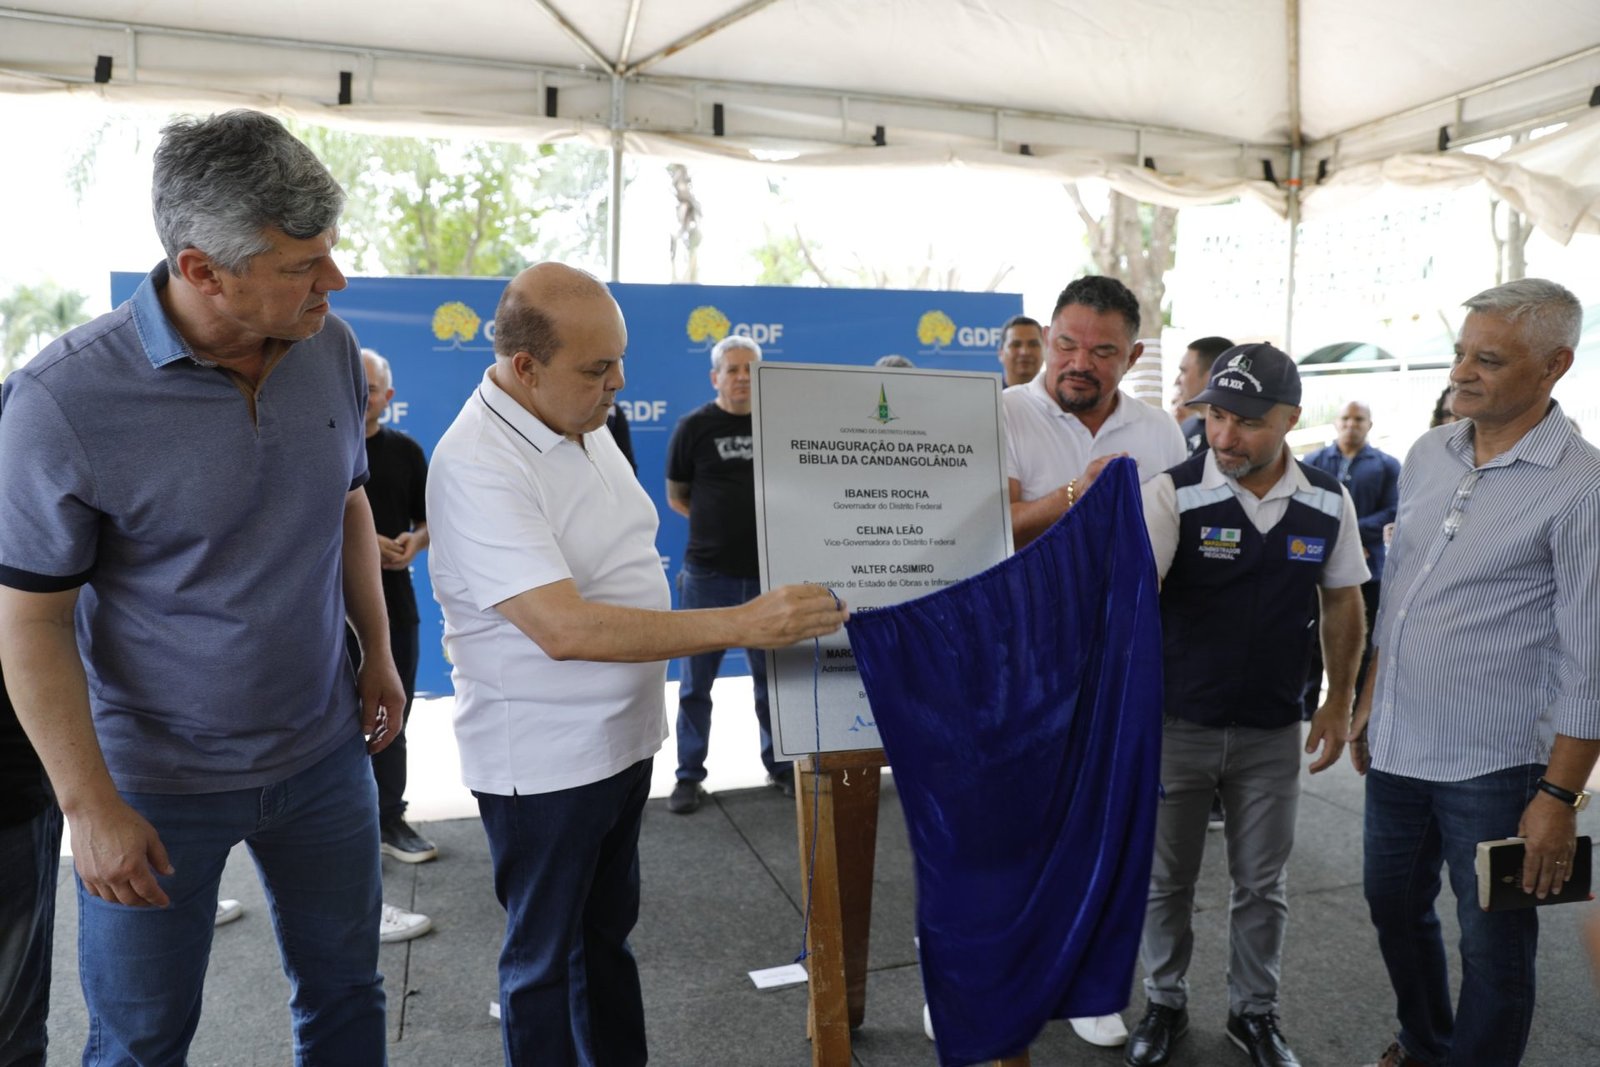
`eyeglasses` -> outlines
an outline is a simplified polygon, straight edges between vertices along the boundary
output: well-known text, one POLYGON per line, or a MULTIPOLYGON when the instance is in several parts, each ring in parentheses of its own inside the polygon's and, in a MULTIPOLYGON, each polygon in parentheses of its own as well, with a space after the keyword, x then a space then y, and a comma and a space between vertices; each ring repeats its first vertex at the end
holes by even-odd
POLYGON ((1447 540, 1451 540, 1460 530, 1464 517, 1464 512, 1478 482, 1482 472, 1475 469, 1464 476, 1458 484, 1452 500, 1451 508, 1443 523, 1442 530, 1447 540))

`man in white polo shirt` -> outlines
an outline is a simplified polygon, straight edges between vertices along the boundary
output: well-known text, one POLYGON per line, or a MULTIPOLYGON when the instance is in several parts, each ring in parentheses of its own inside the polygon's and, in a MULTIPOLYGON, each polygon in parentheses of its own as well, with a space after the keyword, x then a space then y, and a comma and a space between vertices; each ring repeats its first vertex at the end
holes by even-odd
POLYGON ((430 575, 442 610, 456 696, 455 725, 465 781, 479 801, 507 926, 500 964, 502 1032, 508 1063, 633 1065, 647 1062, 638 972, 627 942, 639 905, 638 834, 654 756, 666 736, 664 660, 732 646, 779 647, 839 629, 846 609, 822 587, 786 586, 734 607, 673 613, 655 542, 657 512, 603 425, 622 384, 626 326, 605 285, 584 272, 547 262, 525 270, 507 286, 495 315, 495 362, 436 448, 426 494, 431 536, 430 575))
POLYGON ((1003 398, 1007 435, 1007 465, 1015 545, 1019 548, 1037 537, 1067 511, 1077 496, 1091 461, 1125 454, 1137 461, 1142 482, 1183 461, 1187 454, 1182 435, 1171 416, 1148 404, 1132 402, 1117 387, 1144 350, 1137 340, 1141 317, 1136 297, 1118 280, 1103 276, 1087 276, 1074 281, 1059 294, 1052 316, 1043 371, 1027 384, 1006 389, 1003 398))

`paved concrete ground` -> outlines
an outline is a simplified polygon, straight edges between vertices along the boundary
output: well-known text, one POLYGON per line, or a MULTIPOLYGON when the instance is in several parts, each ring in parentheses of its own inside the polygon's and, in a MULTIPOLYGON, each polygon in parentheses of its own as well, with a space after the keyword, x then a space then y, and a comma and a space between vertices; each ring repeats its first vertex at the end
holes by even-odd
MULTIPOLYGON (((801 1067, 809 1062, 803 986, 758 993, 746 972, 792 960, 800 945, 803 901, 799 880, 793 803, 767 788, 720 791, 693 817, 672 816, 659 798, 649 802, 642 839, 644 908, 634 941, 644 984, 653 1063, 673 1067, 801 1067)), ((1283 983, 1283 1026, 1308 1067, 1339 1067, 1370 1062, 1390 1038, 1392 1004, 1359 888, 1361 783, 1344 765, 1306 783, 1291 874, 1291 921, 1283 983)), ((412 867, 384 860, 388 901, 432 914, 437 928, 421 939, 382 950, 390 1007, 390 1058, 395 1067, 450 1067, 501 1063, 497 1024, 489 1018, 502 916, 492 894, 487 849, 475 818, 432 821, 423 828, 441 846, 440 860, 412 867)), ((284 980, 249 856, 240 851, 227 866, 222 893, 245 901, 246 917, 217 931, 204 1014, 190 1060, 194 1065, 285 1065, 292 1062, 284 980)), ((921 995, 912 942, 914 897, 906 838, 896 795, 886 779, 880 824, 866 1026, 855 1036, 856 1061, 865 1067, 933 1064, 936 1058, 921 1029, 921 995)), ((1600 1005, 1587 966, 1577 948, 1577 927, 1592 905, 1544 911, 1540 1004, 1526 1065, 1600 1064, 1600 1005)), ((1173 1061, 1175 1067, 1246 1065, 1245 1057, 1223 1039, 1226 890, 1221 839, 1212 834, 1195 923, 1197 947, 1191 978, 1193 1028, 1173 1061)), ((63 869, 51 1028, 55 1063, 75 1061, 87 1027, 75 973, 75 905, 69 867, 63 869)), ((1114 1065, 1120 1053, 1082 1045, 1064 1023, 1052 1023, 1032 1050, 1035 1065, 1114 1065)), ((1583 832, 1600 832, 1599 812, 1584 816, 1583 832)), ((1136 987, 1128 1016, 1135 1019, 1144 1002, 1136 987)))

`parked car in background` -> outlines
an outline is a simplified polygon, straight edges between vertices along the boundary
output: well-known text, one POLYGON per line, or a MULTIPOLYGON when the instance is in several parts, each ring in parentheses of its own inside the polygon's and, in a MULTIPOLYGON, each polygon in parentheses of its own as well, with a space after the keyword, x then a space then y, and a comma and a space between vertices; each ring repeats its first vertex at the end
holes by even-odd
MULTIPOLYGON (((1378 340, 1350 340, 1321 344, 1297 359, 1302 381, 1302 416, 1289 444, 1298 452, 1318 448, 1334 439, 1333 421, 1344 404, 1357 399, 1373 410, 1372 444, 1402 458, 1416 439, 1427 430, 1431 411, 1441 391, 1446 387, 1454 356, 1454 323, 1447 334, 1443 318, 1438 329, 1399 331, 1378 340)), ((1567 414, 1576 420, 1588 440, 1600 442, 1600 303, 1586 308, 1584 326, 1572 366, 1553 393, 1567 414)))
POLYGON ((1334 438, 1333 421, 1346 402, 1360 401, 1368 405, 1373 414, 1372 445, 1382 450, 1402 457, 1417 437, 1426 430, 1434 403, 1447 382, 1453 359, 1453 338, 1442 322, 1432 330, 1393 331, 1381 340, 1349 340, 1319 345, 1297 359, 1302 381, 1302 413, 1299 426, 1289 441, 1297 451, 1316 449, 1334 438))

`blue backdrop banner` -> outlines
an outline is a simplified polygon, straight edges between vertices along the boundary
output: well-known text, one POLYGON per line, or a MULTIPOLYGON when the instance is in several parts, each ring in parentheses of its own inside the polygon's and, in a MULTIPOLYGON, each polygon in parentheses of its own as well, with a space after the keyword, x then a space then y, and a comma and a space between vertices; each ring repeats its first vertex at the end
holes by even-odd
MULTIPOLYGON (((1018 294, 711 286, 614 284, 610 287, 625 314, 630 340, 623 367, 628 381, 618 401, 628 419, 640 478, 662 515, 658 547, 670 579, 680 569, 688 523, 665 505, 664 489, 667 441, 676 420, 715 396, 709 380, 709 348, 730 333, 749 335, 762 346, 767 359, 811 363, 870 364, 887 353, 901 354, 922 367, 998 372, 1000 325, 1023 308, 1018 294)), ((429 455, 492 360, 492 319, 505 279, 405 278, 351 278, 347 289, 332 296, 333 311, 352 326, 362 345, 382 353, 394 369, 396 395, 385 422, 417 439, 429 455)), ((422 620, 418 691, 426 695, 452 691, 441 648, 442 619, 431 593, 423 556, 412 570, 422 620)), ((129 299, 144 275, 118 272, 111 276, 112 304, 129 299)), ((741 652, 733 649, 724 661, 723 674, 748 672, 741 652)))

